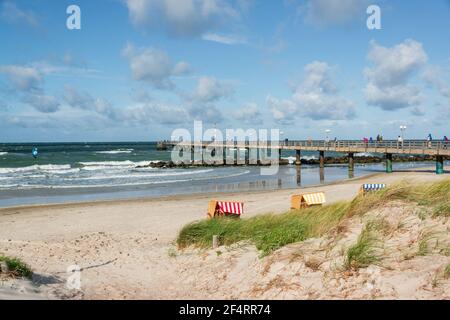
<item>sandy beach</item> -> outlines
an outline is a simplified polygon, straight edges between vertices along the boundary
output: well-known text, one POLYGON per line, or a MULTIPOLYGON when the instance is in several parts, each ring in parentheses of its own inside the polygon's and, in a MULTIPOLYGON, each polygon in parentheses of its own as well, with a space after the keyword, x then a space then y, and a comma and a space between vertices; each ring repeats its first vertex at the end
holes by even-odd
MULTIPOLYGON (((263 270, 269 268, 273 274, 277 268, 283 269, 283 259, 275 259, 280 252, 260 260, 254 246, 244 245, 234 248, 220 248, 224 254, 218 255, 214 250, 204 251, 193 250, 178 251, 174 242, 180 229, 188 223, 205 218, 208 200, 213 199, 243 201, 245 205, 245 218, 270 212, 281 213, 289 210, 291 194, 299 193, 299 189, 277 191, 177 196, 161 198, 22 207, 0 209, 0 252, 6 255, 18 257, 30 265, 35 273, 34 281, 40 285, 37 295, 43 298, 102 299, 206 299, 229 298, 321 298, 322 296, 292 294, 292 290, 270 291, 269 287, 262 286, 263 270), (81 290, 70 290, 66 287, 67 267, 77 264, 81 269, 81 290)), ((448 174, 437 176, 432 168, 406 172, 396 172, 392 174, 381 174, 332 184, 301 189, 302 192, 324 191, 328 203, 351 199, 356 196, 362 183, 382 183, 391 184, 397 181, 430 182, 448 178, 448 174)), ((409 288, 403 297, 414 298, 415 284, 409 288)), ((3 298, 13 291, 3 287, 3 298)), ((440 257, 439 264, 448 263, 449 258, 440 257)), ((450 291, 444 288, 443 297, 450 291)))

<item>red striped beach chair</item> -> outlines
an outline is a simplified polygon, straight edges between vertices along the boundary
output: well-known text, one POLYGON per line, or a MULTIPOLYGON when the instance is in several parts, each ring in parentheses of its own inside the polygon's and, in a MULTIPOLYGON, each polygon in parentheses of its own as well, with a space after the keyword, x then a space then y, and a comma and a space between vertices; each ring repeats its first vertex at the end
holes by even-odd
POLYGON ((240 215, 244 213, 244 203, 240 202, 229 202, 213 200, 209 202, 208 211, 207 216, 208 214, 208 218, 213 218, 217 216, 233 216, 240 217, 240 215))

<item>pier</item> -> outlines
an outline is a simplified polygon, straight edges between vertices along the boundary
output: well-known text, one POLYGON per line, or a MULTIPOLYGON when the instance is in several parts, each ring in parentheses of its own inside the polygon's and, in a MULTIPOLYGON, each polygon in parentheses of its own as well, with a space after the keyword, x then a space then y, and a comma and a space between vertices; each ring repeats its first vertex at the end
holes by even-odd
POLYGON ((348 154, 348 169, 350 175, 354 170, 354 162, 355 154, 362 153, 384 154, 386 169, 387 174, 393 172, 392 163, 393 155, 415 155, 432 156, 436 158, 436 174, 444 174, 444 159, 450 156, 450 149, 446 143, 441 141, 407 140, 400 142, 393 140, 366 142, 358 140, 329 141, 319 140, 314 140, 302 141, 298 140, 296 141, 271 141, 267 142, 253 141, 180 141, 167 141, 158 143, 169 149, 176 147, 184 151, 189 150, 192 156, 195 150, 202 150, 200 162, 206 162, 204 155, 213 155, 217 160, 217 155, 223 154, 220 160, 213 164, 230 164, 229 160, 227 156, 231 150, 246 150, 245 159, 240 159, 238 151, 236 157, 234 157, 234 164, 263 164, 261 153, 266 153, 270 149, 271 157, 271 163, 281 160, 281 151, 286 150, 295 151, 296 165, 301 167, 301 155, 302 151, 313 151, 319 153, 319 165, 321 169, 325 167, 325 158, 326 152, 334 152, 348 154), (274 151, 277 156, 273 156, 274 151))

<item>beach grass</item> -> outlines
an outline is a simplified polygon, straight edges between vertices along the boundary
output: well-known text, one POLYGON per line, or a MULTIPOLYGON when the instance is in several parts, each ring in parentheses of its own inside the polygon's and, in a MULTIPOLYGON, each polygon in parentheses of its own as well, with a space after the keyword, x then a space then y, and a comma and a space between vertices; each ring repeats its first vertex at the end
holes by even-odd
POLYGON ((271 214, 263 215, 247 219, 219 218, 197 222, 186 226, 181 231, 177 240, 178 246, 184 248, 191 245, 195 245, 201 247, 208 247, 212 245, 212 239, 213 235, 218 235, 221 245, 230 245, 242 241, 251 241, 261 251, 262 257, 277 249, 289 244, 305 240, 312 237, 319 236, 338 224, 348 210, 349 204, 343 202, 324 207, 307 209, 301 214, 295 211, 288 212, 280 215, 271 214))
POLYGON ((31 279, 33 273, 29 266, 28 265, 17 258, 4 256, 0 255, 0 262, 4 262, 8 268, 9 272, 8 271, 8 275, 11 275, 15 277, 19 277, 31 279))
POLYGON ((356 243, 348 248, 346 256, 345 267, 347 269, 356 269, 368 267, 369 265, 374 264, 382 260, 376 252, 376 245, 378 241, 375 231, 378 229, 379 225, 376 223, 368 223, 363 230, 359 236, 356 243))
MULTIPOLYGON (((424 206, 432 215, 450 217, 450 179, 439 182, 430 184, 413 185, 405 182, 393 185, 386 189, 363 196, 359 195, 352 202, 342 202, 320 207, 315 207, 299 210, 292 210, 282 214, 267 214, 245 219, 219 218, 192 223, 186 226, 181 230, 177 239, 178 247, 182 249, 191 246, 206 248, 211 247, 213 235, 219 236, 221 245, 230 245, 242 241, 248 241, 254 244, 263 257, 286 245, 297 242, 303 241, 309 238, 322 236, 338 225, 342 220, 357 215, 363 215, 371 210, 381 207, 392 201, 401 201, 414 203, 420 206, 424 206)), ((355 265, 365 265, 366 261, 375 259, 371 254, 371 248, 375 242, 371 235, 376 228, 386 229, 386 227, 382 221, 367 227, 368 231, 362 234, 353 248, 346 257, 350 259, 349 263, 355 265)))
POLYGON ((450 278, 450 264, 448 264, 444 271, 444 275, 446 279, 450 278))

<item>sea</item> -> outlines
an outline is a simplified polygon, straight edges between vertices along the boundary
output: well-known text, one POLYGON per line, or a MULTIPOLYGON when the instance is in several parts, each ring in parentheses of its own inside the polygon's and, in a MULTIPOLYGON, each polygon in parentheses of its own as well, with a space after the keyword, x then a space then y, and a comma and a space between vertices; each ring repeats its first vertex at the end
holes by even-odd
MULTIPOLYGON (((328 165, 322 172, 316 165, 303 165, 300 171, 293 165, 281 166, 276 174, 268 176, 261 174, 261 168, 254 166, 231 166, 184 168, 153 168, 149 166, 154 161, 170 161, 171 151, 157 151, 156 142, 115 142, 113 143, 38 143, 0 144, 0 207, 36 204, 45 204, 163 196, 202 193, 270 190, 303 187, 327 183, 350 178, 346 165, 328 165), (32 154, 33 147, 38 149, 38 155, 35 159, 32 154)), ((355 165, 354 177, 362 176, 384 171, 384 163, 355 165)), ((393 165, 396 170, 433 165, 429 163, 399 163, 393 165)), ((302 152, 302 157, 306 159, 318 158, 318 152, 302 152)), ((295 155, 290 151, 283 152, 281 157, 293 160, 295 155)), ((336 153, 327 153, 327 156, 344 156, 336 153)))

